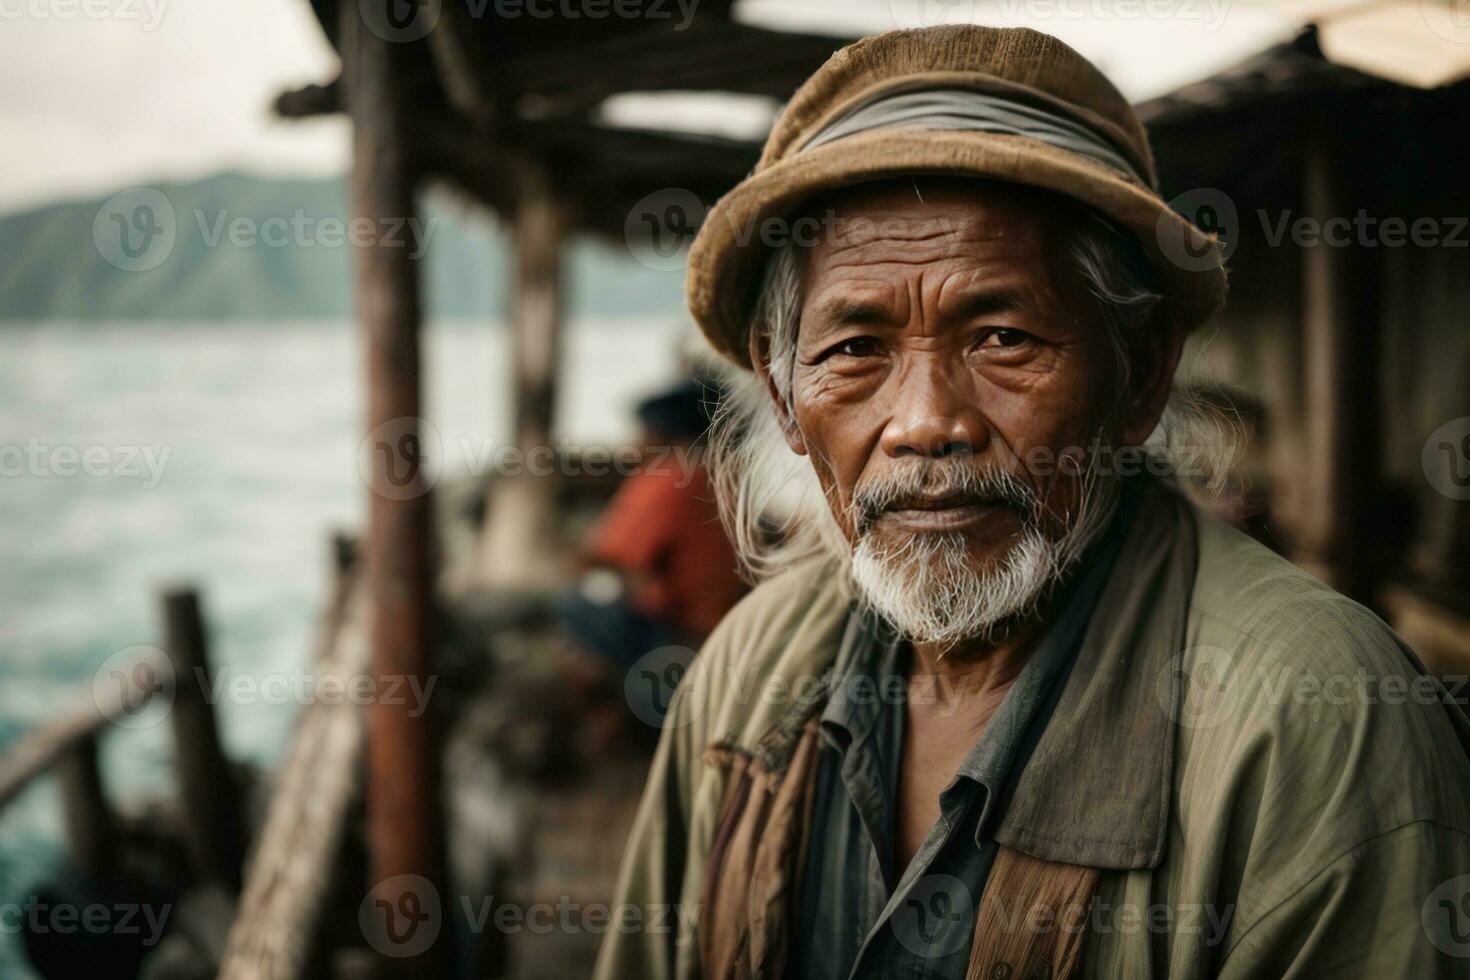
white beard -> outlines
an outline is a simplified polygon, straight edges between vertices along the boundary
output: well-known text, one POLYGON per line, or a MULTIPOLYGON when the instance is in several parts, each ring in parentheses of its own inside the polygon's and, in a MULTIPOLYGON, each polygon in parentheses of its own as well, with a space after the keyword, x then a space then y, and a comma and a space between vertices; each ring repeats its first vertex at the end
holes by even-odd
POLYGON ((1105 528, 1117 504, 1119 487, 1110 480, 1085 487, 1074 519, 1060 539, 1050 539, 1038 528, 1028 524, 999 560, 979 568, 969 552, 964 536, 958 533, 915 533, 898 549, 880 547, 871 533, 864 534, 850 557, 850 576, 862 600, 909 641, 949 645, 970 639, 990 640, 997 630, 1030 614, 1105 528))

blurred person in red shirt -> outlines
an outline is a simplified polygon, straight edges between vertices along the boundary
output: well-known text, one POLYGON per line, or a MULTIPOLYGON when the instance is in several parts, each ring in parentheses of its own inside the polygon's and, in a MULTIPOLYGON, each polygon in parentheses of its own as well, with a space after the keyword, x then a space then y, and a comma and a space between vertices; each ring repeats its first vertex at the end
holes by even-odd
POLYGON ((690 380, 638 404, 643 460, 638 470, 626 478, 584 543, 582 559, 587 571, 578 587, 560 598, 556 606, 562 622, 580 644, 601 654, 624 671, 649 651, 670 646, 696 648, 745 590, 737 574, 737 560, 720 521, 710 477, 699 455, 711 408, 702 383, 690 380))

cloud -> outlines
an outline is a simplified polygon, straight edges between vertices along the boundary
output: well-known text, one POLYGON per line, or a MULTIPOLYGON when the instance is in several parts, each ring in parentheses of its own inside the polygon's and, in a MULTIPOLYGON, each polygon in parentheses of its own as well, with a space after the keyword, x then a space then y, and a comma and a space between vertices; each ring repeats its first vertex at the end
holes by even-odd
POLYGON ((0 0, 0 88, 9 94, 0 104, 0 144, 9 148, 0 187, 0 208, 13 211, 56 199, 102 194, 127 185, 167 179, 185 179, 228 168, 287 173, 329 173, 343 170, 347 151, 347 126, 341 118, 288 123, 272 118, 268 106, 281 89, 332 78, 337 62, 304 0, 254 0, 247 4, 200 3, 195 0, 151 0, 158 15, 153 30, 145 0, 82 0, 106 16, 88 18, 65 0, 0 0))

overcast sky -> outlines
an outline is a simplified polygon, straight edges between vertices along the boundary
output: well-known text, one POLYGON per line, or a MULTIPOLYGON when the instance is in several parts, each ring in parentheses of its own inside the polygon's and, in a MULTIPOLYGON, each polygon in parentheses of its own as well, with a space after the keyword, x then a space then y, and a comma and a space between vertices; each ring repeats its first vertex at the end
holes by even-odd
MULTIPOLYGON (((288 123, 272 118, 268 105, 281 90, 333 77, 337 61, 303 0, 0 0, 0 211, 13 211, 60 199, 93 196, 156 180, 193 178, 228 168, 280 174, 341 173, 346 155, 347 126, 340 118, 288 123)), ((1059 36, 1099 63, 1132 99, 1148 98, 1225 66, 1291 32, 1290 26, 1268 11, 1233 0, 744 0, 741 17, 765 24, 830 32, 869 32, 941 19, 1032 25, 1059 36)), ((539 0, 562 4, 581 0, 539 0)), ((679 0, 665 0, 677 12, 679 0)))

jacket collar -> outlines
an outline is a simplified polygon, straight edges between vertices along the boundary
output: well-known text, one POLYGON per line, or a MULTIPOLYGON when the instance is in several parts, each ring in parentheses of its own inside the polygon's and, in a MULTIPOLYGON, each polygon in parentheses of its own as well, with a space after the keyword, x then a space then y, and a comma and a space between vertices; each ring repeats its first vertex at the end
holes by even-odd
POLYGON ((1127 870, 1158 867, 1164 856, 1173 776, 1180 681, 1177 669, 1197 564, 1196 528, 1190 507, 1172 491, 1153 484, 1144 490, 1139 510, 1101 594, 1053 714, 1019 778, 995 836, 1000 844, 1043 860, 1106 869, 1127 870))

